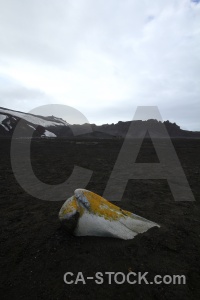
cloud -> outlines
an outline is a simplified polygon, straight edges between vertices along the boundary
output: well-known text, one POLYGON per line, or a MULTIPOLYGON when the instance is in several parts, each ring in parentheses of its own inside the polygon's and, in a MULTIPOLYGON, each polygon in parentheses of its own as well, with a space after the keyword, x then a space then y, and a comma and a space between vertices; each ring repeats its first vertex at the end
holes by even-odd
POLYGON ((45 93, 39 90, 33 89, 28 88, 23 86, 18 82, 9 77, 0 75, 0 106, 16 110, 22 111, 26 111, 30 110, 30 103, 33 103, 34 106, 40 106, 42 102, 43 104, 47 104, 52 102, 52 99, 46 95, 45 94, 45 93))
POLYGON ((200 85, 200 5, 197 1, 181 0, 161 1, 103 0, 99 1, 85 0, 61 0, 57 2, 50 0, 39 1, 11 0, 4 1, 0 0, 0 68, 1 72, 0 83, 7 78, 17 81, 24 91, 14 88, 10 79, 8 95, 0 86, 0 104, 7 99, 7 107, 16 107, 22 111, 24 106, 19 103, 20 99, 26 101, 26 109, 32 109, 37 104, 57 103, 70 105, 82 111, 91 122, 108 123, 132 117, 137 105, 158 105, 164 119, 173 119, 189 129, 200 130, 199 118, 196 113, 199 109, 200 85), (41 100, 37 102, 32 101, 33 97, 41 100))

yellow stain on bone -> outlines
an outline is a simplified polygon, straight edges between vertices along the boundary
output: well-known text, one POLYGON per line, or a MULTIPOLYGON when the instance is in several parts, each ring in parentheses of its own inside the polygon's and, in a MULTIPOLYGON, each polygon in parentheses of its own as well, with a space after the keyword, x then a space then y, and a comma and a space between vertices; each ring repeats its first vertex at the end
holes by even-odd
POLYGON ((84 191, 83 193, 90 203, 90 209, 89 209, 92 213, 111 221, 112 220, 118 220, 121 218, 126 218, 127 216, 132 217, 132 213, 131 213, 127 211, 123 210, 115 205, 107 201, 107 200, 100 196, 92 192, 88 191, 84 191))
POLYGON ((64 206, 62 211, 61 212, 62 215, 66 215, 74 212, 77 211, 79 212, 79 206, 77 202, 77 200, 75 196, 73 196, 71 200, 68 204, 69 205, 64 206))

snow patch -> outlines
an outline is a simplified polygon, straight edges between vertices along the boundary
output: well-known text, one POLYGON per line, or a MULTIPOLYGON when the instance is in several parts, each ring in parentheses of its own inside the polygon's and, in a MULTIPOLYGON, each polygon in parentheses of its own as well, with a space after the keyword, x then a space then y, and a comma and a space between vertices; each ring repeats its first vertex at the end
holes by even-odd
POLYGON ((44 135, 43 133, 42 137, 53 137, 53 138, 57 137, 55 134, 47 130, 45 130, 44 135))
POLYGON ((1 123, 0 125, 4 127, 6 131, 10 131, 9 130, 5 125, 1 123))
POLYGON ((35 127, 34 127, 29 124, 28 125, 29 127, 35 130, 35 127))
POLYGON ((56 122, 44 120, 41 118, 31 115, 14 111, 10 110, 7 111, 1 108, 0 109, 0 113, 9 113, 10 115, 21 118, 33 124, 38 125, 45 127, 56 126, 64 126, 68 125, 67 122, 61 120, 57 118, 54 119, 59 121, 57 122, 56 122))
POLYGON ((11 129, 12 129, 11 123, 9 119, 7 122, 7 125, 10 130, 11 129))
POLYGON ((0 113, 0 123, 4 121, 7 117, 7 115, 2 115, 4 114, 1 115, 0 113))

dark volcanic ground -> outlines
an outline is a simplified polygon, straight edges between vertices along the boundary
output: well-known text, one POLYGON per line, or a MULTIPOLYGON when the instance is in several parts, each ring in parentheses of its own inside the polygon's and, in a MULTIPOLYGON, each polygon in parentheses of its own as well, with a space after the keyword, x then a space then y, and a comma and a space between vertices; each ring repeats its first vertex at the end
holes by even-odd
MULTIPOLYGON (((69 236, 61 229, 57 215, 63 202, 49 202, 35 199, 22 190, 14 178, 11 167, 9 155, 10 141, 5 139, 0 139, 0 157, 1 243, 1 254, 2 288, 1 299, 147 299, 200 299, 200 182, 200 140, 174 140, 173 143, 196 200, 195 202, 175 202, 166 180, 129 180, 122 201, 116 203, 121 207, 160 224, 161 228, 154 228, 132 240, 127 241, 109 238, 89 237, 77 237, 69 236), (186 285, 154 285, 137 284, 133 285, 125 283, 119 286, 113 282, 110 286, 106 275, 103 284, 97 284, 92 280, 86 280, 85 286, 81 283, 66 285, 63 280, 64 273, 72 271, 75 275, 82 270, 85 277, 92 276, 97 272, 122 272, 127 274, 130 270, 134 272, 149 272, 147 278, 151 280, 156 275, 186 275, 186 285)), ((51 184, 57 184, 65 181, 72 171, 74 164, 94 171, 91 181, 86 188, 102 195, 121 146, 121 141, 107 140, 100 140, 97 144, 86 141, 83 143, 66 140, 34 140, 32 144, 32 162, 36 175, 45 182, 51 184)), ((137 162, 157 162, 157 157, 150 141, 146 140, 143 144, 137 162)))

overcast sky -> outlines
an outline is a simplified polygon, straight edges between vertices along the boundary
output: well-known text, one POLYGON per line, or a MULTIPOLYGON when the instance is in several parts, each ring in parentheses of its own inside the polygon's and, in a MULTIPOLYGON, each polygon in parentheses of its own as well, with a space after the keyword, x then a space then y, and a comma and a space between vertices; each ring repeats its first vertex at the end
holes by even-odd
POLYGON ((184 129, 200 131, 200 3, 196 0, 57 0, 0 0, 0 106, 27 112, 39 105, 50 104, 65 104, 73 107, 81 111, 91 123, 102 124, 132 119, 137 106, 157 105, 164 120, 169 120, 178 124, 184 129))

